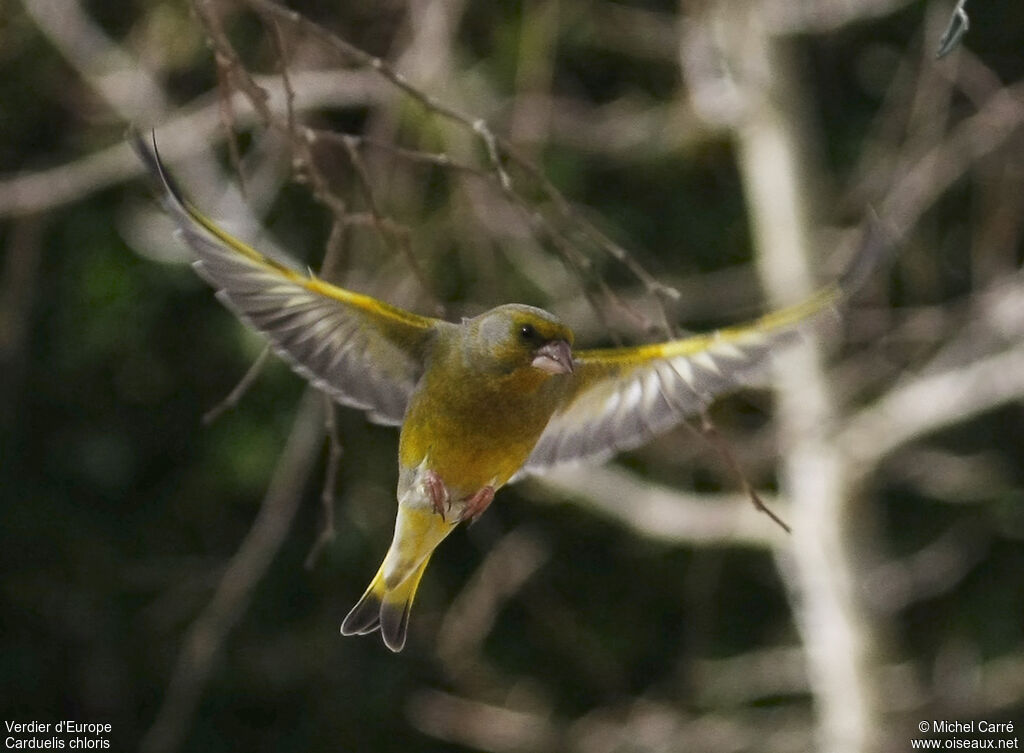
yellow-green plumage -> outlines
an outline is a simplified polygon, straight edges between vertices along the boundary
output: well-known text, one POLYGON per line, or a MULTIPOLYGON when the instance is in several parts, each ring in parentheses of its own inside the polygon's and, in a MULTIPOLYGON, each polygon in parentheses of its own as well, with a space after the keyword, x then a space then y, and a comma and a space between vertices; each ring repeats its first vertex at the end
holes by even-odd
POLYGON ((461 324, 441 327, 431 348, 421 386, 412 396, 400 436, 399 467, 411 469, 429 457, 430 467, 444 479, 455 497, 468 496, 487 484, 499 489, 520 469, 546 425, 552 413, 570 389, 570 374, 549 374, 530 366, 536 344, 519 342, 516 332, 525 325, 537 331, 540 342, 571 341, 572 333, 552 316, 532 307, 508 305, 461 324), (494 335, 485 327, 495 319, 505 326, 494 335))
POLYGON ((344 634, 382 631, 386 645, 397 652, 404 646, 411 603, 433 551, 464 517, 480 515, 497 489, 521 476, 567 462, 602 459, 640 444, 700 411, 718 395, 742 385, 752 370, 763 366, 772 349, 793 335, 801 323, 838 303, 872 266, 881 247, 876 234, 869 234, 849 274, 802 303, 743 326, 658 344, 571 352, 572 332, 551 313, 528 306, 507 304, 457 324, 418 315, 303 274, 267 257, 224 231, 185 200, 169 180, 157 156, 136 134, 131 142, 164 188, 165 206, 196 256, 196 270, 216 288, 218 295, 243 321, 266 336, 274 348, 295 370, 340 403, 364 410, 373 421, 400 426, 398 508, 393 542, 375 578, 341 626, 344 634))
POLYGON ((400 501, 393 543, 379 570, 359 601, 346 617, 342 625, 342 633, 346 635, 365 634, 380 629, 385 644, 396 653, 404 647, 409 615, 418 586, 434 549, 457 526, 458 520, 443 518, 431 509, 414 506, 407 501, 404 505, 400 501))

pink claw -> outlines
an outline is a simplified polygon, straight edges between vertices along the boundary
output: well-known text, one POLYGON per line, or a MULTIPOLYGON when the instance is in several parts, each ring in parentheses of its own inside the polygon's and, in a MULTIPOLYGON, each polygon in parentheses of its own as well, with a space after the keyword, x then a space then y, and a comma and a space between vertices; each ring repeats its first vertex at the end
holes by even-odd
POLYGON ((431 470, 427 470, 423 475, 422 482, 431 499, 433 509, 444 519, 446 510, 450 508, 450 496, 446 486, 440 476, 435 472, 431 470))
POLYGON ((465 506, 461 515, 460 520, 464 520, 469 519, 471 522, 477 519, 488 507, 491 503, 495 495, 495 491, 493 487, 489 485, 480 489, 471 497, 466 500, 465 506))

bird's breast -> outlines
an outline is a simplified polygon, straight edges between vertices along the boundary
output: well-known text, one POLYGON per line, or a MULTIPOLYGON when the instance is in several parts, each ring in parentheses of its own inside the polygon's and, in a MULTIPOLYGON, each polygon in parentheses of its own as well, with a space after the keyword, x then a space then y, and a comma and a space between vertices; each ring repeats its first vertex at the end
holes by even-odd
POLYGON ((537 442, 557 404, 557 387, 552 376, 541 383, 521 385, 511 379, 495 380, 454 379, 438 383, 427 379, 412 396, 400 437, 399 460, 403 468, 416 468, 426 459, 429 468, 438 474, 456 498, 470 495, 487 485, 498 489, 521 467, 537 442))

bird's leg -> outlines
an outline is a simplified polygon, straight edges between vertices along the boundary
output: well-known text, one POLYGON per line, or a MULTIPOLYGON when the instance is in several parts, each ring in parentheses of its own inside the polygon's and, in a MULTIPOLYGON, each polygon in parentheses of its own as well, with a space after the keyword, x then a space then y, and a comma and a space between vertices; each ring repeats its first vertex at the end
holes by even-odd
POLYGON ((466 500, 464 508, 459 520, 470 519, 471 523, 485 511, 492 501, 496 492, 492 486, 488 485, 482 488, 466 500))
POLYGON ((423 474, 421 481, 431 500, 433 509, 444 519, 446 510, 450 508, 450 496, 446 486, 440 476, 435 472, 431 470, 426 470, 423 474))

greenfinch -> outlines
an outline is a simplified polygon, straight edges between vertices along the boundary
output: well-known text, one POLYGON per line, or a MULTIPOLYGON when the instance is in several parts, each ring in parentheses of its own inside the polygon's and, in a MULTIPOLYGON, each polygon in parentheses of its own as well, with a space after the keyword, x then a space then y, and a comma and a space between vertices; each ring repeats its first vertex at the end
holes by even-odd
POLYGON ((748 324, 655 344, 604 349, 573 350, 573 332, 552 313, 530 306, 509 303, 456 323, 419 315, 298 271, 268 257, 226 232, 187 201, 168 177, 155 152, 135 133, 132 145, 162 186, 164 206, 176 223, 179 234, 196 255, 195 268, 217 291, 217 296, 247 325, 266 336, 273 348, 294 370, 341 404, 365 411, 372 421, 401 427, 398 453, 397 516, 392 543, 369 587, 341 624, 343 635, 365 634, 380 630, 386 647, 397 653, 405 644, 410 611, 421 578, 436 547, 461 523, 479 517, 502 486, 520 477, 573 461, 601 461, 620 451, 635 448, 703 410, 717 396, 744 385, 776 346, 795 335, 801 322, 838 303, 860 272, 851 272, 802 303, 769 314, 748 324))

